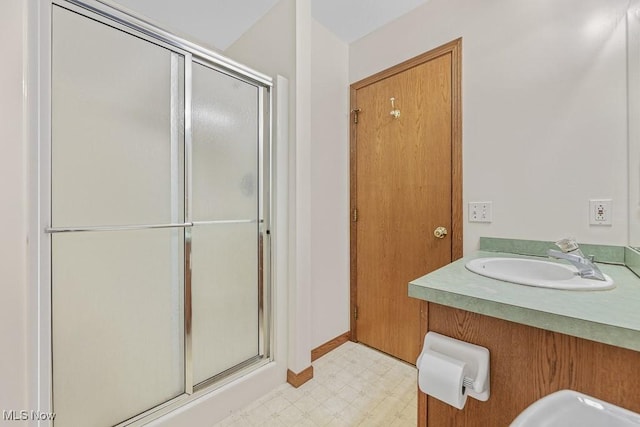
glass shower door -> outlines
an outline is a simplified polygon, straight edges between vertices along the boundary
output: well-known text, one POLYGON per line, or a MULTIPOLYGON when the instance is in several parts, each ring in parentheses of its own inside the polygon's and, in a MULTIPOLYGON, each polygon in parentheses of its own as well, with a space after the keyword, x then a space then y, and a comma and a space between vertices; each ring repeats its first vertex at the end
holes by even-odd
POLYGON ((260 162, 260 90, 257 86, 195 62, 192 69, 193 87, 192 115, 193 161, 192 176, 193 194, 192 203, 193 213, 191 278, 193 309, 192 344, 194 384, 202 384, 215 377, 261 356, 260 303, 261 296, 260 245, 260 199, 261 195, 260 162))
POLYGON ((56 426, 102 427, 142 423, 195 398, 194 393, 269 362, 269 184, 269 134, 270 82, 235 65, 226 69, 216 56, 166 36, 155 37, 151 28, 101 10, 63 2, 52 6, 51 205, 50 227, 51 261, 53 407, 56 426))
POLYGON ((57 415, 55 424, 61 426, 105 427, 120 423, 184 393, 185 388, 184 327, 184 136, 184 57, 160 46, 55 5, 53 11, 52 80, 51 206, 53 387, 53 408, 57 415))

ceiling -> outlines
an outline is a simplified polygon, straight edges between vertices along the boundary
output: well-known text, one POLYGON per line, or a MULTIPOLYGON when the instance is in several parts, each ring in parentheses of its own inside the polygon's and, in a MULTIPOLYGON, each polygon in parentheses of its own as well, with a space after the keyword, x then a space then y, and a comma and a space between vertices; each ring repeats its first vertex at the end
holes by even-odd
POLYGON ((350 43, 368 34, 423 4, 429 0, 393 0, 389 1, 377 0, 311 0, 313 18, 335 34, 346 43, 350 43))
MULTIPOLYGON (((211 45, 223 52, 272 8, 279 0, 183 0, 179 1, 171 0, 113 0, 125 7, 147 17, 154 22, 181 35, 188 35, 196 41, 211 45)), ((379 28, 429 0, 311 0, 312 17, 345 42, 350 43, 379 28)))

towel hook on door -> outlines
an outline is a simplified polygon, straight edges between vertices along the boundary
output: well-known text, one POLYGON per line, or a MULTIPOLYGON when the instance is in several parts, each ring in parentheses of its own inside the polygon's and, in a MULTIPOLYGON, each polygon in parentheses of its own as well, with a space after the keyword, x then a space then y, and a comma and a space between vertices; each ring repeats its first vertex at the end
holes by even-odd
POLYGON ((392 110, 390 113, 390 115, 394 117, 396 119, 400 117, 400 110, 395 107, 395 98, 393 97, 390 98, 392 110))

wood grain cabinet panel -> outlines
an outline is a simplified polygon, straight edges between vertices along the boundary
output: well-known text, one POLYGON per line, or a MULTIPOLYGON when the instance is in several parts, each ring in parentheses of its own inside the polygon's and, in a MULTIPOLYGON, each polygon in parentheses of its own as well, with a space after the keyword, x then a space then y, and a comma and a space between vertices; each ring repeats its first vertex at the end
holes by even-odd
POLYGON ((428 313, 428 330, 486 347, 491 352, 491 397, 486 403, 469 398, 463 410, 458 410, 431 397, 420 396, 418 424, 422 427, 495 427, 508 426, 527 406, 544 396, 561 389, 573 389, 640 413, 640 353, 625 349, 452 308, 429 302, 428 313))

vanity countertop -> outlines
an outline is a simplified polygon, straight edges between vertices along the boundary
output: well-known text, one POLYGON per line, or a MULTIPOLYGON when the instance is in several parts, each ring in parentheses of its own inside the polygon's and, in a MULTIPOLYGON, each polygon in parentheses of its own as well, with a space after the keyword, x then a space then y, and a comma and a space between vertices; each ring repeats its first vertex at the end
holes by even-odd
POLYGON ((624 265, 598 264, 601 270, 613 278, 616 285, 615 289, 599 291, 573 291, 539 288, 514 284, 478 275, 466 269, 465 264, 471 259, 485 257, 515 257, 539 259, 535 257, 498 252, 478 251, 409 283, 409 296, 439 304, 535 327, 634 350, 640 351, 640 279, 624 265))

